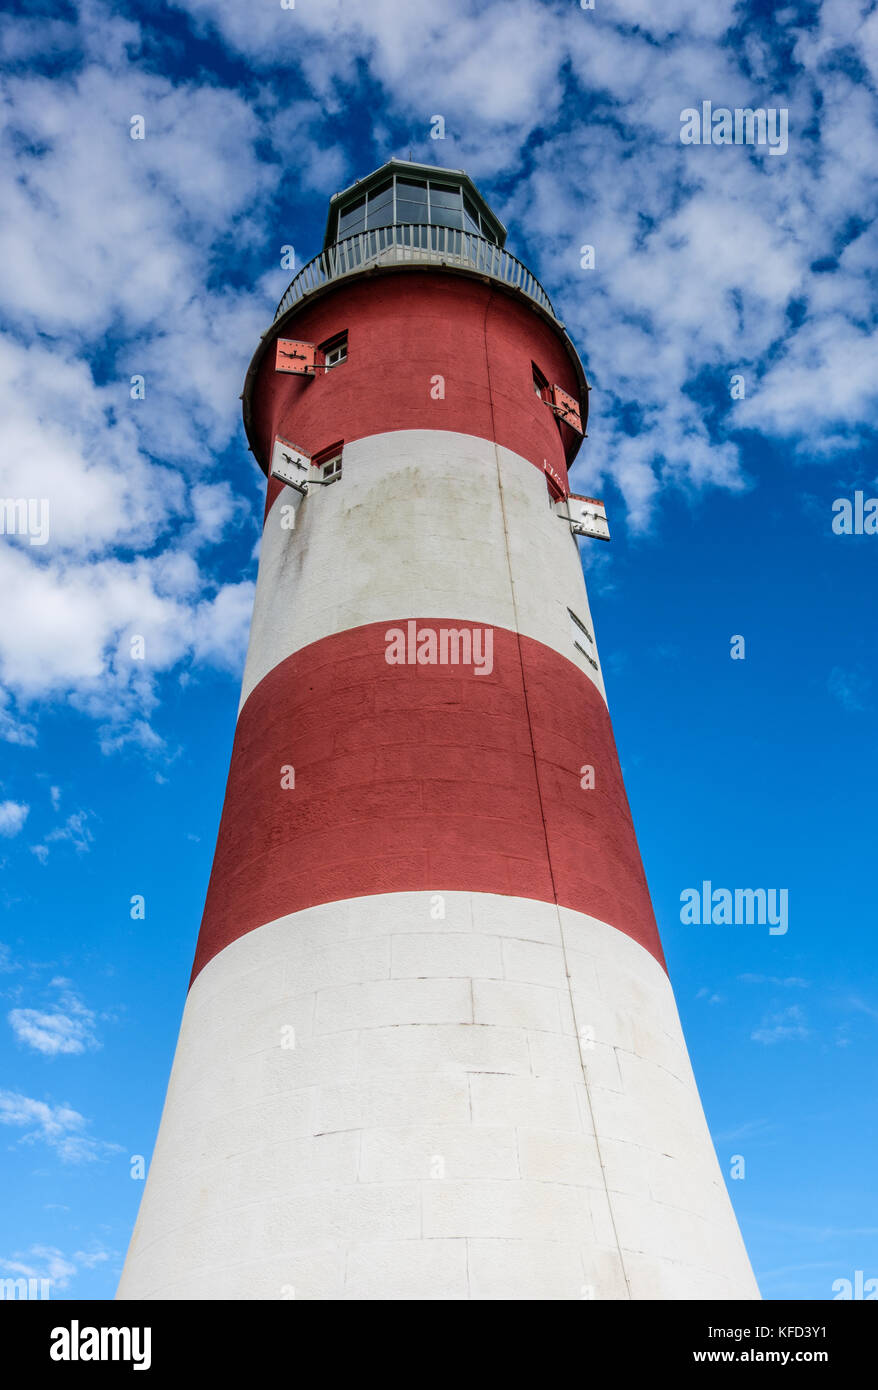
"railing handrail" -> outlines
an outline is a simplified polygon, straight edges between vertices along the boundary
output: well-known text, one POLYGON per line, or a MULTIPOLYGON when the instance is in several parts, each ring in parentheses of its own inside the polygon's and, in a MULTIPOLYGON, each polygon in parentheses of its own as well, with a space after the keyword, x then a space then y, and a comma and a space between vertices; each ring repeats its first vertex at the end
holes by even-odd
POLYGON ((523 293, 555 317, 551 301, 535 276, 509 252, 477 234, 432 223, 398 223, 357 233, 338 241, 311 259, 294 277, 280 301, 274 317, 275 321, 308 294, 328 283, 376 264, 430 264, 438 260, 490 276, 523 293))

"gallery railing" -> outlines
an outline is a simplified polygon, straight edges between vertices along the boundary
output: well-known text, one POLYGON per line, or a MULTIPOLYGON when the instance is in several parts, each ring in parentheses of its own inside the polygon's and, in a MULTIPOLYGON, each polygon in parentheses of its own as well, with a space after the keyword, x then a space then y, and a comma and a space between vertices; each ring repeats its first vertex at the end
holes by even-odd
POLYGON ((407 264, 445 264, 461 267, 492 278, 520 291, 554 316, 552 304, 542 286, 525 266, 507 251, 479 235, 440 225, 418 223, 392 225, 362 232, 338 241, 308 262, 291 281, 277 308, 275 321, 308 294, 332 281, 373 266, 407 264))

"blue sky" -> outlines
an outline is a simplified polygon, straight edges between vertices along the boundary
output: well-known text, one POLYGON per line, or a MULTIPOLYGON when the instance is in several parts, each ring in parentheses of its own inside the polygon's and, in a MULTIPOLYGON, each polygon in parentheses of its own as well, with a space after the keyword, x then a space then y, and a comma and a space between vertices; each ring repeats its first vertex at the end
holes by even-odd
POLYGON ((245 448, 237 401, 249 357, 287 281, 280 248, 294 244, 299 264, 320 249, 328 196, 395 154, 468 170, 509 229, 508 246, 541 278, 578 346, 594 389, 589 434, 573 482, 607 502, 614 542, 583 552, 620 755, 692 1060, 722 1165, 742 1154, 746 1177, 728 1184, 765 1297, 830 1298, 835 1279, 878 1276, 874 1077, 878 1021, 875 933, 875 536, 832 533, 833 500, 878 494, 875 463, 878 9, 847 0, 819 4, 710 6, 692 0, 561 3, 297 0, 294 10, 210 0, 129 8, 87 3, 13 6, 0 22, 4 84, 0 133, 0 496, 50 498, 50 540, 0 536, 0 941, 0 1180, 9 1195, 0 1227, 0 1272, 51 1276, 61 1297, 112 1295, 142 1190, 129 1165, 154 1142, 197 933, 227 771, 255 570, 261 478, 245 448), (789 151, 680 144, 680 112, 702 102, 789 110, 789 151), (680 923, 680 892, 707 879, 717 886, 789 889, 789 930, 680 923), (730 660, 732 635, 746 638, 746 660, 730 660), (132 375, 145 376, 146 399, 130 400, 132 375), (145 920, 130 919, 132 895, 145 896, 145 920), (595 246, 595 269, 580 268, 581 245, 595 246), (146 660, 131 659, 132 635, 145 637, 146 660), (129 139, 135 114, 145 116, 146 139, 129 139), (445 117, 445 140, 429 138, 434 115, 445 117))

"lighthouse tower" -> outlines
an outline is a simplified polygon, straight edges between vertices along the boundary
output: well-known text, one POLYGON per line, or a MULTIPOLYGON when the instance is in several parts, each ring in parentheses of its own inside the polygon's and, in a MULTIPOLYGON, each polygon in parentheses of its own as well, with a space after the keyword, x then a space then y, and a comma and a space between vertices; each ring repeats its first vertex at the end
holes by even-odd
POLYGON ((118 1296, 127 1299, 730 1299, 759 1297, 709 1135, 678 1019, 623 785, 576 538, 609 536, 600 502, 570 495, 567 472, 584 432, 589 392, 579 359, 542 286, 505 248, 505 230, 465 173, 394 160, 331 200, 324 250, 295 276, 252 360, 243 395, 247 438, 268 479, 257 590, 228 784, 191 982, 161 1125, 118 1296))

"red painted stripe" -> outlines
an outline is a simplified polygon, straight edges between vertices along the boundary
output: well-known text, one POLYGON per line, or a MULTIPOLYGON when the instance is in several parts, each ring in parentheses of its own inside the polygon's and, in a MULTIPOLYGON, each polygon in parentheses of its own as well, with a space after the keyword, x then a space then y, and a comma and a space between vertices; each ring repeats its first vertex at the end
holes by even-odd
MULTIPOLYGON (((545 459, 566 482, 568 460, 579 441, 573 429, 558 422, 550 406, 536 396, 533 383, 533 362, 547 379, 579 399, 579 384, 563 339, 538 313, 507 293, 475 279, 435 271, 407 272, 353 278, 304 308, 284 325, 283 336, 319 343, 347 330, 348 361, 311 379, 276 372, 271 350, 262 359, 253 391, 252 409, 263 459, 270 458, 273 437, 281 434, 312 454, 339 439, 349 441, 391 431, 421 429, 454 431, 498 442, 543 469, 545 459), (435 377, 444 378, 444 399, 433 399, 435 377)), ((268 508, 283 484, 269 480, 268 508)))
MULTIPOLYGON (((485 676, 455 665, 389 665, 385 659, 387 622, 341 632, 297 651, 274 668, 252 692, 239 715, 220 830, 192 978, 210 958, 240 936, 271 920, 323 902, 388 892, 467 890, 555 901, 615 925, 664 961, 605 704, 593 684, 571 661, 532 639, 494 628, 493 672, 485 676), (595 789, 580 787, 582 765, 595 767, 595 789), (295 789, 281 789, 282 767, 295 767, 295 789)), ((463 627, 447 618, 418 620, 420 627, 463 627)))

